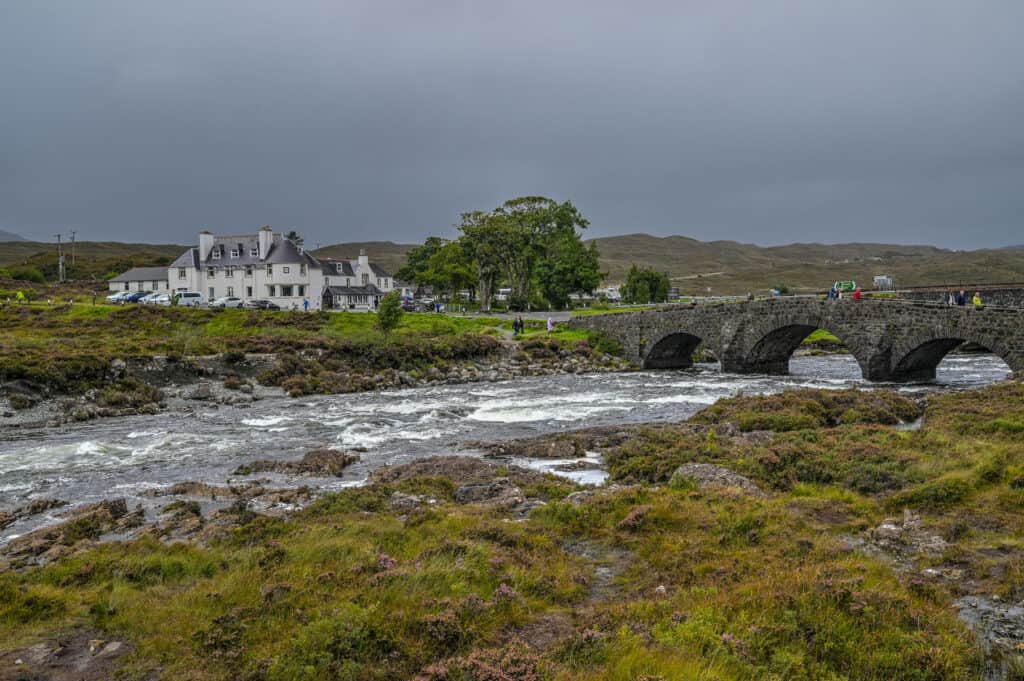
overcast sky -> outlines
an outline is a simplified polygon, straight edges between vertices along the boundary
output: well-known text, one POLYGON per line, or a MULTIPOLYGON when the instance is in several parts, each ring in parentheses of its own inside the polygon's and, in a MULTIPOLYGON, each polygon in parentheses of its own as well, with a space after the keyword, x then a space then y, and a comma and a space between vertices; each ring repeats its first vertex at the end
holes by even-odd
POLYGON ((1024 243, 1024 1, 1014 0, 535 1, 214 0, 11 0, 0 3, 0 228, 41 240, 75 227, 81 239, 192 243, 199 228, 235 234, 268 224, 302 232, 310 244, 362 240, 418 241, 429 234, 450 234, 460 212, 494 207, 514 195, 537 194, 572 200, 591 222, 591 236, 642 232, 775 244, 797 241, 882 241, 967 248, 1024 243))

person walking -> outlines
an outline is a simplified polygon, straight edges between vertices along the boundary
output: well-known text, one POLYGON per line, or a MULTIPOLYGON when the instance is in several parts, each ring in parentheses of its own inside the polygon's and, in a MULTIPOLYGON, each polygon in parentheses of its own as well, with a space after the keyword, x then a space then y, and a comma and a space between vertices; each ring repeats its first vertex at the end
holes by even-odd
POLYGON ((983 303, 980 294, 980 292, 976 292, 973 297, 972 302, 976 310, 977 309, 983 309, 983 303))
POLYGON ((549 334, 553 332, 554 328, 554 323, 552 318, 548 316, 547 323, 547 331, 549 334))
POLYGON ((92 295, 92 305, 94 306, 96 305, 97 297, 97 293, 94 291, 92 295))
POLYGON ((25 294, 22 290, 18 290, 16 295, 16 299, 19 305, 25 304, 26 298, 25 294))
POLYGON ((309 302, 308 298, 305 298, 303 302, 303 308, 305 312, 309 312, 309 302))
POLYGON ((853 295, 853 299, 856 301, 860 301, 862 298, 862 293, 861 289, 858 287, 854 289, 853 295))
POLYGON ((962 307, 966 305, 966 296, 964 290, 960 290, 958 294, 955 299, 956 305, 962 307))
POLYGON ((834 286, 831 286, 827 293, 827 298, 830 302, 836 298, 836 290, 834 286))
POLYGON ((950 306, 955 306, 956 302, 954 293, 951 290, 948 294, 948 299, 947 304, 950 306))

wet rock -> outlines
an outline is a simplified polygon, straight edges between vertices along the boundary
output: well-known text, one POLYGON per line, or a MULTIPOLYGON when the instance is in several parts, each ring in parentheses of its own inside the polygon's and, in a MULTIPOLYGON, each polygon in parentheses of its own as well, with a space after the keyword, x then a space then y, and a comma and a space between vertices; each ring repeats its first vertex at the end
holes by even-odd
POLYGON ((201 401, 206 401, 211 400, 214 396, 212 387, 208 382, 202 381, 188 395, 187 399, 201 401))
POLYGON ((767 495, 749 479, 724 467, 711 464, 697 463, 691 463, 680 466, 673 474, 672 480, 691 479, 702 489, 736 489, 755 497, 763 498, 767 495))
POLYGON ((520 489, 507 478, 498 478, 489 482, 464 484, 456 489, 455 498, 458 503, 465 504, 476 504, 502 508, 512 508, 527 501, 525 496, 520 489))
POLYGON ((408 511, 418 509, 428 502, 424 496, 420 495, 407 494, 402 492, 394 491, 390 498, 390 507, 395 510, 402 511, 408 511))
POLYGON ((384 466, 371 471, 370 482, 391 484, 418 477, 446 477, 457 483, 481 483, 490 481, 499 476, 500 469, 503 473, 502 477, 506 477, 521 485, 544 481, 547 477, 542 473, 516 466, 500 466, 496 463, 469 456, 434 456, 395 466, 384 466))
POLYGON ((3 529, 16 521, 34 516, 49 510, 66 506, 68 502, 55 499, 41 498, 30 501, 28 504, 10 511, 0 511, 0 529, 3 529))
POLYGON ((988 654, 987 667, 985 679, 997 679, 1018 678, 1009 676, 1005 667, 1008 659, 1024 650, 1024 601, 1017 603, 1002 603, 995 597, 988 599, 977 596, 966 596, 953 603, 959 612, 959 617, 975 632, 988 654))
POLYGON ((241 466, 234 471, 233 475, 249 475, 262 472, 274 472, 297 475, 315 475, 340 477, 348 466, 360 460, 360 456, 331 449, 321 449, 308 452, 300 461, 289 462, 285 461, 259 460, 241 466))
POLYGON ((926 532, 922 526, 922 521, 919 515, 908 509, 904 511, 903 518, 886 518, 881 524, 870 531, 869 540, 872 545, 888 553, 900 555, 907 555, 928 554, 932 555, 941 554, 948 546, 947 542, 940 536, 926 532))

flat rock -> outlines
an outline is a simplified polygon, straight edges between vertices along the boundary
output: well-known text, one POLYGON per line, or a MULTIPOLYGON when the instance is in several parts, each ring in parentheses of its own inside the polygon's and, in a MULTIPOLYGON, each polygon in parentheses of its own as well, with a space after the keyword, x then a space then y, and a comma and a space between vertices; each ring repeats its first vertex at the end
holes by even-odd
POLYGON ((348 466, 360 460, 358 455, 331 449, 318 449, 306 453, 300 461, 287 461, 257 460, 239 467, 234 471, 233 475, 247 475, 264 472, 273 472, 297 475, 315 475, 340 477, 348 466))
POLYGON ((941 554, 948 546, 947 542, 940 536, 926 532, 923 528, 921 516, 908 509, 904 511, 903 518, 887 518, 879 525, 871 530, 869 534, 869 542, 876 547, 889 553, 904 555, 928 554, 932 555, 941 554))
POLYGON ((688 463, 677 468, 672 477, 673 479, 682 478, 688 478, 694 480, 700 489, 737 489, 752 496, 763 498, 767 496, 758 486, 749 479, 724 467, 712 464, 700 463, 688 463))
POLYGON ((507 478, 498 478, 491 481, 480 483, 468 483, 457 488, 455 494, 456 502, 463 504, 476 504, 504 508, 510 508, 518 506, 526 502, 526 497, 518 487, 507 478))

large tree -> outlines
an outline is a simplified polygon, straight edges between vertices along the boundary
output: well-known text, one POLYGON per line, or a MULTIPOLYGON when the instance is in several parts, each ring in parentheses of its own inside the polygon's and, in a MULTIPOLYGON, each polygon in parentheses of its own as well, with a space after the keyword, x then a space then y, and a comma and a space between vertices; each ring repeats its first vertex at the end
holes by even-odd
POLYGON ((430 285, 424 278, 430 267, 430 261, 433 256, 444 247, 448 240, 433 236, 427 238, 424 244, 411 248, 406 255, 406 264, 395 273, 395 278, 408 283, 414 283, 418 285, 430 285))
POLYGON ((670 282, 667 274, 653 269, 642 269, 633 264, 628 274, 627 279, 621 290, 622 297, 627 302, 644 304, 662 302, 666 302, 670 282))
POLYGON ((462 234, 460 238, 465 254, 472 262, 475 268, 477 280, 477 289, 481 312, 489 312, 496 283, 503 269, 502 217, 494 214, 478 211, 463 214, 458 227, 462 234))
POLYGON ((576 235, 561 235, 552 241, 545 256, 536 264, 536 281, 544 298, 554 307, 562 308, 570 306, 569 295, 577 292, 593 293, 604 277, 599 268, 598 252, 594 241, 587 248, 576 235))

